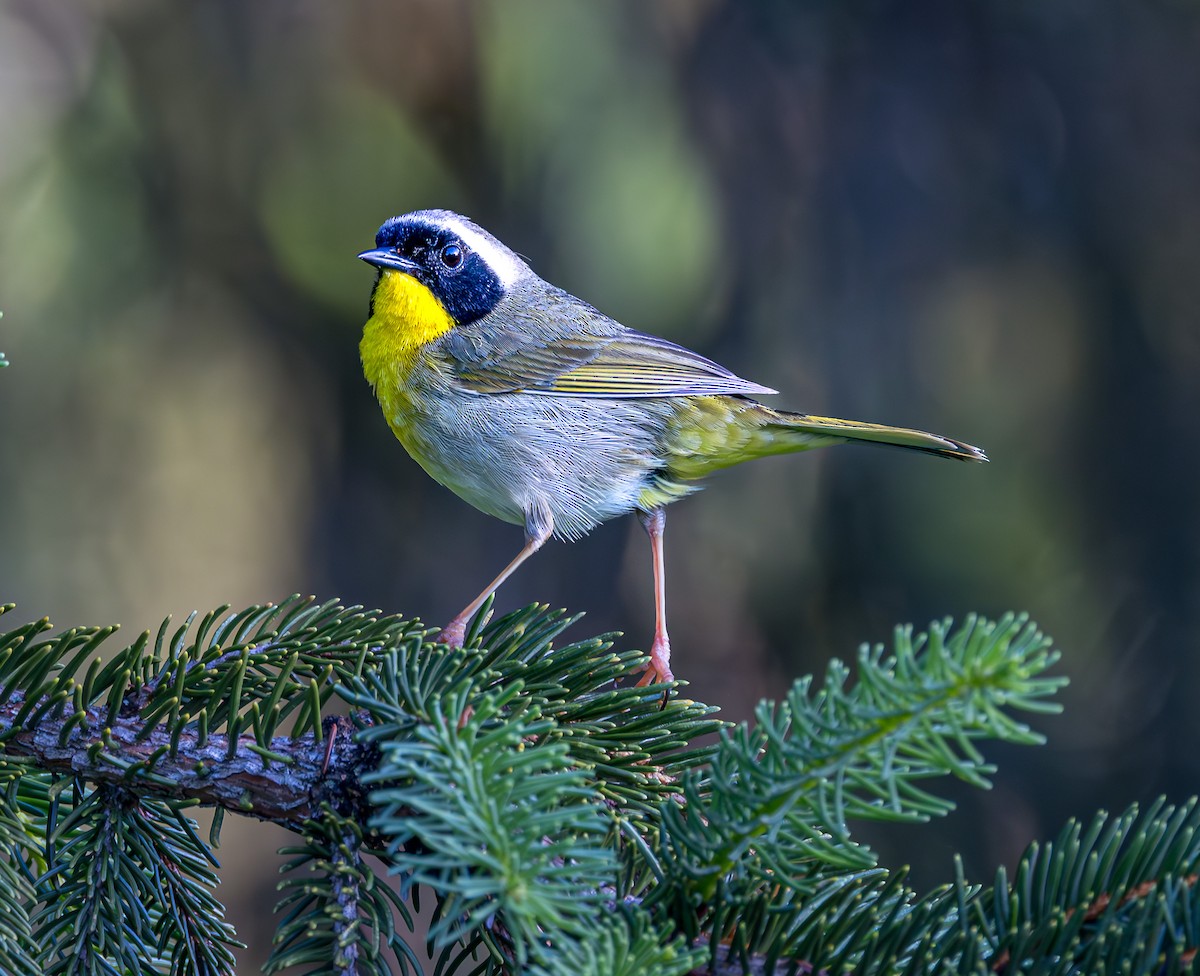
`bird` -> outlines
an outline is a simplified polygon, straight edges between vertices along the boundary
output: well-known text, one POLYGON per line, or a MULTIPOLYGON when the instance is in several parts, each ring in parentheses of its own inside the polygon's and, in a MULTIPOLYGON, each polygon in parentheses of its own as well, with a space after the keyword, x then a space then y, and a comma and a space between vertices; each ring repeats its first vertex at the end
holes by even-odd
POLYGON ((515 557, 440 633, 439 642, 461 647, 469 621, 508 577, 552 537, 571 542, 618 515, 635 514, 649 537, 654 579, 655 631, 640 685, 673 683, 667 622, 664 550, 665 507, 699 490, 701 480, 714 471, 757 458, 844 443, 888 445, 964 461, 988 461, 983 450, 952 438, 912 429, 776 410, 756 399, 778 391, 744 379, 710 359, 673 342, 626 327, 584 301, 540 278, 522 257, 469 218, 449 210, 428 208, 389 218, 379 227, 374 246, 357 256, 378 270, 360 343, 361 365, 392 431, 410 455, 432 478, 484 513, 524 528, 524 544, 515 557))

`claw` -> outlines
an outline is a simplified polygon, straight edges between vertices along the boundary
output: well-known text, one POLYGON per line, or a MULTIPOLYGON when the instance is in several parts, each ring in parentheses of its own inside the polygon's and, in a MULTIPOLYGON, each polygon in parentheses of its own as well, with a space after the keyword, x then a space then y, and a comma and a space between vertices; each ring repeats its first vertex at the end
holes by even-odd
POLYGON ((437 637, 437 642, 452 648, 461 648, 464 643, 468 619, 460 615, 455 618, 442 629, 437 637))
MULTIPOLYGON (((650 660, 643 674, 636 683, 636 687, 646 687, 650 685, 659 683, 668 684, 675 680, 669 665, 670 655, 670 644, 666 633, 659 633, 655 638, 650 651, 650 660)), ((669 697, 669 690, 664 690, 661 707, 665 708, 669 697)))

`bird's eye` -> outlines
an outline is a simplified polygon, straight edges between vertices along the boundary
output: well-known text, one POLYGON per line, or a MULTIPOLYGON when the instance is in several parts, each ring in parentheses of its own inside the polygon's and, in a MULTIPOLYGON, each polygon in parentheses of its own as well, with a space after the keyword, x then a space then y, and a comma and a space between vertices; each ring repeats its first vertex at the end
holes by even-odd
POLYGON ((463 254, 462 249, 459 245, 451 243, 444 246, 441 251, 441 261, 447 268, 452 269, 457 268, 461 263, 463 259, 463 254))

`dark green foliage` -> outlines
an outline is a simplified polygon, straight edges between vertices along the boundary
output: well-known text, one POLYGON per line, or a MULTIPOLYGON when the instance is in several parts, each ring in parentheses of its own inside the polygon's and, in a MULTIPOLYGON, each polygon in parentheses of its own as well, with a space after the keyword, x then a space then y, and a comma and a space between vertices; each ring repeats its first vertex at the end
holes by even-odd
POLYGON ((380 657, 376 673, 348 683, 346 697, 373 717, 361 737, 382 749, 380 768, 366 780, 385 785, 371 796, 378 812, 372 824, 389 843, 389 854, 406 890, 426 884, 442 899, 430 937, 439 950, 459 943, 523 960, 547 930, 582 936, 615 897, 618 863, 613 851, 620 823, 653 823, 663 802, 676 795, 678 776, 708 759, 710 748, 686 748, 689 740, 720 728, 705 706, 676 699, 663 708, 660 690, 613 686, 639 660, 636 653, 612 654, 607 637, 550 648, 546 646, 575 619, 530 607, 501 619, 481 634, 470 634, 465 648, 414 654, 410 644, 380 657), (494 931, 488 922, 495 917, 504 920, 494 931))
POLYGON ((0 848, 7 856, 0 857, 0 880, 5 896, 0 898, 0 973, 32 973, 37 971, 37 952, 28 909, 33 903, 33 885, 25 866, 34 853, 34 839, 27 830, 26 817, 37 817, 45 807, 44 785, 48 779, 21 764, 0 759, 0 789, 4 797, 0 805, 0 848))
POLYGON ((586 933, 614 896, 616 859, 603 843, 611 822, 599 793, 589 789, 583 769, 572 764, 565 743, 544 740, 552 722, 497 721, 514 694, 489 696, 468 712, 464 695, 444 703, 431 725, 418 727, 412 740, 400 740, 383 745, 383 762, 369 781, 398 784, 377 790, 371 799, 379 810, 372 824, 387 840, 391 871, 402 875, 405 890, 415 883, 432 887, 442 900, 440 916, 429 935, 440 944, 461 940, 500 915, 517 959, 522 963, 545 932, 586 933))
POLYGON ((286 892, 277 909, 285 913, 277 930, 275 948, 266 970, 271 974, 297 965, 312 973, 357 973, 361 976, 385 976, 393 971, 393 961, 404 974, 420 972, 420 964, 396 929, 397 918, 411 931, 414 923, 407 907, 391 888, 377 879, 373 868, 363 858, 363 827, 326 806, 320 816, 303 824, 304 845, 282 849, 280 853, 291 858, 281 869, 285 876, 279 887, 286 892))
POLYGON ((712 748, 692 746, 694 740, 718 731, 724 724, 710 716, 716 709, 686 700, 672 699, 663 709, 661 690, 618 686, 614 683, 636 668, 642 656, 636 652, 612 653, 612 634, 553 648, 549 644, 578 619, 535 606, 509 615, 487 628, 482 637, 471 633, 465 648, 429 653, 429 646, 410 642, 398 645, 392 653, 379 655, 370 674, 347 681, 341 693, 350 703, 371 713, 372 725, 362 736, 370 743, 394 743, 415 737, 418 730, 439 721, 448 706, 458 716, 503 696, 502 714, 506 722, 539 723, 538 744, 560 743, 573 767, 591 771, 590 781, 604 798, 634 820, 656 815, 661 799, 676 794, 678 776, 708 760, 712 748))
POLYGON ((656 930, 650 926, 644 913, 618 912, 604 914, 596 918, 585 936, 562 945, 541 964, 530 969, 531 976, 644 976, 651 973, 657 976, 682 976, 703 963, 706 953, 688 947, 684 940, 674 935, 668 925, 656 930))
MULTIPOLYGON (((175 803, 143 798, 119 787, 104 785, 83 795, 67 789, 51 788, 43 836, 47 842, 41 856, 45 869, 37 881, 36 898, 41 907, 33 923, 41 954, 39 971, 49 974, 162 973, 216 976, 235 973, 232 948, 238 945, 211 890, 216 880, 210 866, 211 856, 175 803)), ((71 787, 67 780, 57 786, 71 787)))
POLYGON ((1052 844, 1030 846, 1009 883, 1002 867, 993 886, 976 898, 969 917, 990 958, 1005 957, 1020 959, 1058 955, 1075 960, 1075 969, 1060 966, 1055 972, 1112 973, 1129 966, 1131 972, 1174 971, 1185 954, 1200 945, 1200 898, 1196 898, 1197 863, 1200 858, 1200 811, 1194 798, 1178 808, 1157 800, 1143 815, 1134 806, 1114 820, 1101 812, 1087 825, 1070 822, 1052 844))
POLYGON ((1014 714, 1056 710, 1048 699, 1064 680, 1045 673, 1057 655, 1024 618, 934 624, 924 636, 900 628, 891 649, 863 647, 852 669, 834 660, 821 685, 802 678, 780 703, 762 703, 752 723, 724 727, 704 705, 617 683, 637 671, 639 654, 614 652, 609 636, 554 646, 574 619, 533 606, 471 631, 465 649, 430 644, 415 621, 292 598, 281 605, 213 613, 103 656, 112 628, 78 628, 51 636, 44 620, 0 634, 0 880, 13 895, 0 901, 0 967, 4 972, 221 974, 233 972, 233 936, 214 897, 211 854, 183 813, 198 795, 239 812, 256 812, 256 797, 215 791, 220 776, 245 768, 321 799, 301 817, 275 799, 271 815, 301 834, 284 867, 280 923, 269 971, 340 974, 414 973, 677 976, 708 965, 718 972, 991 973, 1180 972, 1200 940, 1200 905, 1195 895, 1200 819, 1195 803, 1068 827, 1053 844, 1032 847, 1010 882, 1003 871, 990 888, 959 882, 920 897, 853 837, 856 820, 922 821, 952 809, 935 785, 949 775, 983 788, 991 771, 977 745, 986 738, 1033 745, 1042 739, 1014 714), (321 713, 335 694, 350 704, 352 723, 327 731, 321 713), (416 910, 432 901, 433 919, 424 946, 411 941, 416 910))
MULTIPOLYGON (((226 616, 227 606, 199 618, 194 614, 173 631, 168 617, 152 642, 149 632, 105 660, 96 652, 117 628, 77 627, 43 640, 36 639, 51 628, 45 618, 0 636, 0 708, 17 698, 24 703, 0 738, 13 736, 47 716, 71 715, 59 737, 64 741, 77 726, 88 730, 101 715, 102 725, 111 727, 124 713, 138 715, 141 740, 164 728, 171 737, 170 755, 176 755, 180 733, 191 728, 202 747, 211 733, 224 732, 234 745, 239 734, 252 734, 255 748, 265 750, 286 721, 293 739, 309 731, 320 736, 321 710, 341 681, 360 675, 377 646, 420 640, 421 626, 413 621, 364 613, 361 607, 343 608, 333 600, 321 604, 294 596, 278 605, 257 606, 226 616)), ((153 763, 129 774, 151 774, 153 763)))
POLYGON ((1043 701, 1065 682, 1042 674, 1057 659, 1040 632, 1011 616, 997 624, 970 619, 951 635, 949 621, 934 625, 914 642, 909 627, 897 630, 894 654, 886 655, 882 646, 861 648, 857 662, 857 683, 851 685, 849 668, 836 659, 830 664, 823 688, 813 691, 811 678, 800 679, 782 704, 760 703, 754 725, 743 724, 724 734, 708 768, 686 778, 682 787, 687 803, 666 806, 663 856, 657 870, 680 881, 684 901, 711 899, 731 873, 745 873, 752 883, 787 884, 803 900, 812 896, 829 871, 858 871, 874 866, 874 854, 851 841, 849 819, 919 821, 949 812, 953 805, 923 788, 929 779, 951 775, 984 787, 989 767, 972 743, 984 737, 1026 744, 1041 742, 1041 737, 999 710, 1000 688, 1007 708, 1046 711, 1043 701))
MULTIPOLYGON (((556 945, 571 944, 600 912, 594 902, 638 904, 647 918, 669 920, 692 940, 728 938, 746 954, 791 958, 836 906, 847 932, 870 933, 884 911, 907 911, 913 897, 880 871, 871 871, 873 855, 850 840, 849 818, 921 820, 951 807, 920 785, 934 776, 955 775, 982 786, 989 769, 971 742, 985 736, 1032 744, 1040 738, 996 707, 1001 698, 1015 707, 1038 710, 1063 680, 1041 676, 1056 657, 1045 638, 1020 618, 993 624, 973 620, 951 634, 949 622, 932 627, 928 640, 898 630, 894 654, 864 647, 857 662, 859 681, 850 685, 848 668, 834 661, 823 689, 801 680, 781 706, 760 706, 757 724, 723 731, 717 747, 674 756, 669 777, 656 779, 659 795, 651 817, 640 794, 630 803, 622 787, 630 773, 647 774, 643 759, 611 780, 611 765, 588 762, 576 747, 585 730, 570 723, 577 711, 592 713, 601 694, 608 709, 602 731, 623 749, 653 729, 652 740, 677 723, 699 723, 694 704, 676 702, 657 712, 657 694, 639 689, 605 690, 601 684, 576 688, 560 703, 555 675, 579 645, 544 654, 530 669, 525 611, 500 621, 479 648, 445 652, 433 676, 402 649, 384 659, 377 675, 351 683, 350 700, 375 718, 363 737, 383 746, 385 761, 371 780, 397 783, 372 795, 382 809, 374 825, 392 841, 393 855, 408 884, 428 884, 446 901, 432 937, 440 947, 466 939, 472 928, 493 955, 524 957, 534 944, 515 893, 536 892, 536 932, 556 945), (595 810, 607 811, 610 841, 621 862, 618 874, 585 874, 585 865, 601 866, 586 842, 595 832, 595 810), (542 846, 513 857, 515 842, 539 816, 558 817, 542 846), (540 853, 577 881, 555 886, 540 853), (513 681, 528 677, 535 692, 513 681)), ((602 672, 605 662, 597 647, 588 654, 602 672)))
POLYGON ((1200 934, 1200 899, 1196 895, 1196 863, 1200 855, 1200 813, 1194 800, 1178 809, 1159 801, 1142 815, 1134 806, 1114 821, 1101 812, 1089 824, 1069 823, 1054 843, 1030 845, 1009 882, 1002 868, 993 886, 982 888, 959 881, 920 900, 885 881, 858 901, 842 898, 823 907, 796 949, 817 968, 835 972, 851 970, 858 976, 939 972, 987 975, 998 972, 1039 973, 1048 976, 1101 976, 1112 973, 1171 973, 1184 971, 1194 954, 1200 934))
POLYGON ((910 628, 898 628, 893 653, 864 646, 857 657, 857 683, 850 684, 848 668, 837 660, 830 663, 824 687, 814 690, 810 679, 800 679, 782 704, 760 703, 754 725, 744 724, 723 734, 709 768, 686 777, 682 788, 686 803, 665 805, 658 848, 649 858, 656 881, 645 903, 678 921, 690 939, 728 940, 737 951, 803 959, 815 954, 810 943, 859 945, 888 914, 906 911, 910 895, 875 867, 874 853, 851 840, 850 819, 918 821, 947 813, 953 805, 929 792, 925 784, 935 777, 953 775, 982 787, 989 768, 972 743, 987 736, 1030 745, 1041 738, 997 709, 1001 696, 1010 708, 1048 710, 1044 701, 1064 680, 1042 675, 1056 657, 1044 636, 1021 618, 1008 617, 996 624, 970 619, 955 632, 947 620, 914 640, 910 628))

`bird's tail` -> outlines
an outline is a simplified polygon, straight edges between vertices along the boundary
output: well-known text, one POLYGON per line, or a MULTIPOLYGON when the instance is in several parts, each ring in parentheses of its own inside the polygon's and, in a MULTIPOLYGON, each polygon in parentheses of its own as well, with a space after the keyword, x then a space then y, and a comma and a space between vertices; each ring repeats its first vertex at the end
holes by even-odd
POLYGON ((845 442, 884 445, 914 450, 938 456, 966 461, 983 462, 989 460, 983 450, 955 439, 914 429, 801 414, 784 411, 769 410, 772 417, 764 424, 785 443, 791 442, 789 450, 802 450, 832 442, 845 442))
POLYGON ((675 408, 661 445, 666 464, 656 474, 654 483, 641 503, 647 510, 696 490, 695 482, 715 471, 761 457, 797 452, 842 443, 859 443, 892 446, 965 461, 988 461, 984 451, 963 442, 920 430, 779 411, 745 397, 686 397, 671 405, 675 408))

